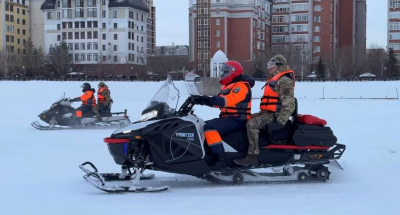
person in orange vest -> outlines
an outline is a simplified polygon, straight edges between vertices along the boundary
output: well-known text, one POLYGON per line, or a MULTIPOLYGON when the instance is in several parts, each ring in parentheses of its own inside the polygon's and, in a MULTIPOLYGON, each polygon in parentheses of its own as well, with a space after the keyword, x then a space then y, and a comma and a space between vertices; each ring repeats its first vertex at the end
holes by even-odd
POLYGON ((216 157, 216 163, 210 168, 214 170, 223 169, 228 167, 225 160, 221 136, 222 135, 245 129, 247 121, 250 120, 252 95, 251 88, 255 85, 255 80, 249 77, 242 75, 243 69, 240 63, 231 60, 221 65, 220 70, 220 77, 221 91, 218 95, 210 97, 208 96, 194 96, 195 102, 197 104, 218 108, 221 110, 219 118, 213 119, 207 122, 204 127, 206 141, 211 151, 216 157))
POLYGON ((103 110, 110 111, 110 106, 113 101, 110 95, 110 91, 108 87, 104 82, 100 82, 98 85, 97 98, 97 105, 93 106, 92 109, 92 110, 95 114, 97 116, 97 120, 101 122, 103 121, 99 112, 99 110, 103 110))
POLYGON ((252 115, 246 126, 249 143, 248 155, 242 159, 236 159, 234 162, 239 165, 244 166, 254 166, 258 165, 258 161, 257 157, 259 153, 258 141, 259 137, 259 130, 265 127, 267 123, 278 123, 285 126, 291 115, 295 109, 295 99, 294 95, 295 79, 295 75, 287 63, 286 59, 281 55, 277 55, 268 62, 269 74, 269 78, 267 82, 264 86, 264 93, 260 105, 260 112, 252 115))
POLYGON ((82 118, 83 114, 87 112, 92 111, 92 108, 95 104, 96 106, 96 100, 94 94, 96 92, 94 88, 91 88, 91 86, 89 83, 85 83, 82 85, 81 86, 83 94, 80 96, 73 99, 70 99, 69 102, 74 102, 81 101, 82 103, 80 107, 76 109, 76 116, 78 119, 82 118))

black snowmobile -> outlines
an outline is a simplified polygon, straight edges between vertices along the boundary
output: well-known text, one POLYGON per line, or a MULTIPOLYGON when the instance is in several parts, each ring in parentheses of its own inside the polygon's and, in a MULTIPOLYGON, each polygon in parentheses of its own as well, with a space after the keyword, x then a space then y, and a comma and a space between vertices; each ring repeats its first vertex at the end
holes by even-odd
POLYGON ((39 130, 59 130, 63 129, 96 128, 107 127, 105 128, 114 127, 122 127, 130 124, 129 116, 127 116, 127 111, 113 113, 109 110, 100 111, 100 115, 102 116, 103 122, 98 122, 96 116, 92 111, 84 113, 80 119, 75 116, 76 110, 71 104, 64 94, 63 96, 51 105, 50 109, 44 111, 38 115, 40 119, 48 124, 48 126, 41 125, 37 120, 30 124, 35 128, 39 130))
POLYGON ((291 125, 283 127, 274 123, 266 125, 265 129, 261 130, 259 142, 260 152, 258 158, 260 166, 248 167, 240 167, 234 163, 234 159, 242 158, 246 156, 248 148, 248 142, 245 130, 222 136, 226 160, 230 168, 216 171, 209 169, 216 162, 205 141, 203 127, 205 122, 193 113, 195 97, 191 96, 183 103, 179 110, 176 109, 179 93, 169 77, 165 83, 142 113, 141 120, 121 129, 117 130, 109 137, 104 139, 116 164, 121 165, 122 173, 98 173, 96 167, 90 162, 83 163, 80 167, 86 174, 83 178, 98 189, 108 192, 152 192, 165 190, 169 187, 142 187, 136 186, 141 178, 140 174, 146 169, 189 175, 210 181, 228 184, 233 183, 239 184, 249 182, 323 182, 329 179, 330 173, 326 164, 333 162, 340 167, 336 160, 340 158, 346 149, 345 145, 336 143, 337 139, 329 127, 324 126, 323 120, 314 117, 308 118, 297 114, 297 104, 291 120, 291 125), (133 186, 107 186, 106 182, 110 180, 131 180, 133 186), (251 170, 264 168, 271 172, 265 173, 259 173, 251 170), (94 171, 89 170, 88 165, 92 167, 94 171))

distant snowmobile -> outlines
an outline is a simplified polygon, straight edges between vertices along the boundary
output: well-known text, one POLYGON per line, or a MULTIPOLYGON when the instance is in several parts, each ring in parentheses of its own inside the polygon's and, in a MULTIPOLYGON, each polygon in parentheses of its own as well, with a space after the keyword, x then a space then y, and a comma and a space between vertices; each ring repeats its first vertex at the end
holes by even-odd
POLYGON ((114 113, 108 112, 100 112, 103 122, 98 122, 96 117, 94 113, 90 111, 83 114, 81 119, 78 121, 75 115, 76 109, 72 107, 68 99, 63 95, 62 97, 51 105, 50 109, 44 111, 38 115, 40 119, 48 124, 48 126, 41 125, 37 120, 30 124, 35 128, 39 130, 50 130, 73 129, 91 128, 114 127, 122 127, 130 124, 129 116, 127 116, 127 111, 114 113))
POLYGON ((274 124, 267 124, 265 129, 260 131, 260 137, 259 141, 260 153, 258 157, 259 166, 251 167, 242 167, 235 164, 234 159, 245 157, 247 153, 248 145, 247 135, 245 130, 222 136, 225 153, 225 158, 229 168, 217 171, 209 169, 215 161, 205 141, 203 128, 205 121, 193 114, 194 96, 190 96, 178 110, 170 107, 176 106, 179 95, 170 76, 142 113, 141 120, 123 128, 117 130, 109 137, 104 139, 116 164, 121 165, 122 173, 98 173, 96 167, 90 162, 83 163, 79 166, 86 174, 83 178, 96 188, 110 193, 129 192, 154 192, 167 190, 168 186, 160 187, 143 187, 137 186, 140 179, 149 179, 141 173, 146 169, 189 175, 213 182, 238 184, 250 182, 323 182, 329 179, 330 173, 326 164, 333 162, 340 166, 336 160, 340 158, 346 149, 345 145, 336 143, 337 139, 330 128, 325 126, 326 122, 310 115, 304 116, 297 114, 297 107, 292 115, 293 121, 292 126, 285 127, 274 124), (106 182, 110 180, 131 180, 132 186, 107 186, 106 182), (259 173, 250 169, 266 169, 273 170, 268 173, 259 173), (91 166, 95 171, 88 170, 87 165, 91 166))

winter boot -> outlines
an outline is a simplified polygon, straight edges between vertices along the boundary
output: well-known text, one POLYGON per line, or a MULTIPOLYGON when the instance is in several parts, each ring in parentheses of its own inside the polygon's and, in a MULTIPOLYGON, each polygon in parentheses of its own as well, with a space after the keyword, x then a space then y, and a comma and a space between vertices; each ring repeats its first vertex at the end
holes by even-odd
POLYGON ((216 163, 212 166, 209 168, 212 170, 219 170, 228 168, 228 164, 227 166, 225 159, 224 152, 222 152, 217 154, 217 159, 216 163))
POLYGON ((235 159, 234 162, 239 165, 244 166, 257 166, 258 164, 257 154, 248 154, 245 158, 241 159, 235 159))
POLYGON ((103 122, 102 117, 97 117, 97 122, 103 122))

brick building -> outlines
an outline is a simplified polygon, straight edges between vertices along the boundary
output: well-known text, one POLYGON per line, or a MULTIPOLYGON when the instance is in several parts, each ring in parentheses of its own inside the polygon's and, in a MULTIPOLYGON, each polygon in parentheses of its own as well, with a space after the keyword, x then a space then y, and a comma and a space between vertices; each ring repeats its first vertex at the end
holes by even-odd
POLYGON ((400 0, 388 0, 388 39, 387 37, 388 43, 388 48, 392 48, 394 51, 395 55, 398 60, 400 60, 400 0))
POLYGON ((229 59, 240 61, 252 61, 256 58, 257 54, 262 55, 269 51, 270 43, 270 30, 271 32, 270 12, 272 0, 261 0, 257 1, 251 0, 191 0, 189 11, 189 45, 190 49, 189 54, 190 61, 196 62, 197 71, 204 74, 209 74, 210 66, 210 58, 219 50, 223 51, 229 59))

